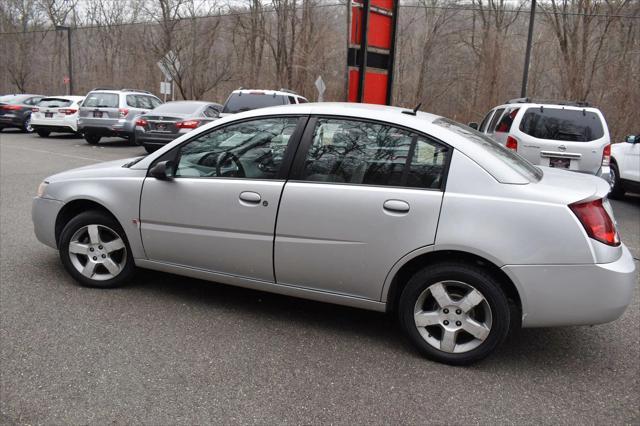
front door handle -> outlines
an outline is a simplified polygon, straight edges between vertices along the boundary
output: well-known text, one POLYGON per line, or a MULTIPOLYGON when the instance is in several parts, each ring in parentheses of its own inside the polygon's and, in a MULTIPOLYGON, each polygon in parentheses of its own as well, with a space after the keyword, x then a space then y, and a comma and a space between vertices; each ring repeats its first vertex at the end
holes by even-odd
POLYGON ((241 193, 240 193, 239 197, 241 201, 242 201, 253 204, 258 204, 261 200, 261 195, 255 192, 246 191, 241 193))
POLYGON ((400 200, 395 200, 391 199, 393 200, 388 200, 384 202, 383 207, 386 210, 395 213, 406 213, 410 210, 410 206, 407 202, 400 200))

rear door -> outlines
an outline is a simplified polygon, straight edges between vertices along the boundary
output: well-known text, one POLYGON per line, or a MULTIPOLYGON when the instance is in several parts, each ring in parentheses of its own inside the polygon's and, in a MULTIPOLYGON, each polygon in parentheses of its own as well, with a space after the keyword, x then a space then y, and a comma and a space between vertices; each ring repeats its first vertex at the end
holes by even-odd
POLYGON ((120 95, 116 92, 91 92, 85 99, 80 110, 79 116, 82 120, 83 127, 109 127, 117 122, 120 117, 119 104, 120 106, 120 95))
POLYGON ((601 114, 597 110, 571 107, 545 107, 529 107, 512 126, 511 133, 518 141, 518 152, 534 164, 590 173, 595 174, 601 167, 604 147, 610 143, 608 129, 601 114))
POLYGON ((307 117, 260 117, 231 123, 198 136, 177 148, 174 153, 164 154, 176 158, 177 166, 174 179, 168 181, 147 177, 143 186, 140 211, 142 239, 148 259, 164 263, 176 264, 219 273, 273 282, 273 239, 278 206, 285 180, 298 139, 307 117))
POLYGON ((296 158, 291 178, 284 188, 277 221, 274 258, 277 283, 375 300, 379 300, 386 275, 400 258, 417 248, 433 244, 438 220, 450 150, 447 146, 427 137, 382 123, 351 119, 320 117, 310 120, 296 158))

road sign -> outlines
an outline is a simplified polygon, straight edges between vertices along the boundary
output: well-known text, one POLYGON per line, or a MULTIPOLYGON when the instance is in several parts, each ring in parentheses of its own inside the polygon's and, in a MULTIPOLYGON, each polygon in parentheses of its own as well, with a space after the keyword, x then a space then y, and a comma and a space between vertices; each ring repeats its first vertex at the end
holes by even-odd
POLYGON ((63 78, 63 82, 66 86, 67 85, 70 83, 70 78, 66 76, 63 78))
POLYGON ((165 80, 169 81, 173 80, 173 76, 177 74, 181 70, 181 65, 177 57, 173 51, 169 51, 164 57, 157 62, 158 66, 162 72, 165 78, 165 80))
POLYGON ((324 102, 323 95, 326 90, 326 86, 321 76, 319 76, 315 82, 315 87, 317 88, 318 92, 318 97, 317 101, 320 102, 324 102))
POLYGON ((172 94, 171 93, 171 82, 161 82, 160 85, 160 93, 166 95, 172 94))

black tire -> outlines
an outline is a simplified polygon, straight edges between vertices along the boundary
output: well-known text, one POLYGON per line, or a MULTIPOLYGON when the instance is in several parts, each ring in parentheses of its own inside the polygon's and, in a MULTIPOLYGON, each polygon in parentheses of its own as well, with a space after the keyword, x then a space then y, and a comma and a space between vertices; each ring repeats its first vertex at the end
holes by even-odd
POLYGON ((24 133, 33 133, 33 129, 31 126, 31 114, 28 114, 25 118, 25 119, 22 125, 21 130, 24 133))
MULTIPOLYGON (((428 266, 420 270, 411 277, 401 294, 398 309, 398 313, 401 326, 405 334, 420 353, 432 360, 452 365, 469 365, 486 357, 494 351, 505 339, 509 333, 511 322, 511 314, 508 299, 494 278, 481 268, 459 263, 447 262, 428 266), (480 342, 478 346, 466 352, 458 353, 446 352, 432 345, 422 336, 414 319, 416 305, 421 295, 432 285, 444 281, 458 281, 476 289, 484 298, 490 309, 491 317, 491 325, 488 335, 480 342)), ((431 326, 436 328, 424 329, 431 339, 431 333, 437 334, 437 330, 443 330, 443 324, 431 326)), ((466 337, 465 332, 459 331, 458 336, 466 337)), ((448 311, 442 308, 439 312, 448 311)), ((469 333, 468 337, 473 338, 469 333)))
POLYGON ((45 138, 49 136, 50 135, 50 131, 48 131, 40 130, 35 132, 41 137, 45 138))
POLYGON ((84 138, 88 144, 94 145, 98 144, 101 138, 101 136, 95 134, 87 133, 84 136, 84 138))
MULTIPOLYGON (((135 265, 128 241, 122 228, 118 222, 107 214, 99 211, 89 211, 79 214, 68 222, 61 233, 58 246, 61 260, 64 267, 71 276, 83 286, 99 288, 114 288, 125 284, 132 277, 135 272, 135 265), (124 244, 124 249, 114 253, 119 256, 118 261, 123 264, 119 273, 110 279, 103 280, 91 279, 81 273, 74 265, 69 251, 69 247, 72 238, 76 232, 84 227, 90 225, 99 225, 114 231, 124 244)), ((95 272, 99 272, 97 268, 95 272)))
POLYGON ((158 148, 148 145, 144 145, 144 147, 147 153, 151 153, 155 152, 158 148))
POLYGON ((610 166, 611 176, 613 184, 609 194, 609 198, 614 199, 619 199, 623 197, 625 193, 625 190, 621 181, 620 180, 619 170, 616 164, 612 162, 610 166))
POLYGON ((135 132, 129 135, 128 140, 129 144, 135 146, 140 146, 140 143, 138 143, 135 132))

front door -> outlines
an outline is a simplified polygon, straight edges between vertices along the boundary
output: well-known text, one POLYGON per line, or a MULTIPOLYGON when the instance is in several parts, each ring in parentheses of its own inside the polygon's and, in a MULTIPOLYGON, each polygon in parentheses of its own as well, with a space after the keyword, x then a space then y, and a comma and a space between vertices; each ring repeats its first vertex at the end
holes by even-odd
POLYGON ((143 187, 140 212, 142 238, 148 259, 221 273, 273 282, 273 239, 277 210, 288 167, 287 154, 295 147, 297 126, 303 126, 307 118, 287 117, 274 117, 232 123, 203 134, 177 148, 175 178, 167 181, 147 177, 143 187))
POLYGON ((381 123, 346 119, 319 118, 311 119, 297 155, 291 180, 285 186, 279 211, 276 233, 274 259, 276 279, 279 284, 292 285, 379 301, 386 275, 401 257, 418 248, 433 244, 442 200, 446 166, 450 156, 450 148, 427 137, 381 123))

